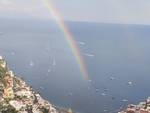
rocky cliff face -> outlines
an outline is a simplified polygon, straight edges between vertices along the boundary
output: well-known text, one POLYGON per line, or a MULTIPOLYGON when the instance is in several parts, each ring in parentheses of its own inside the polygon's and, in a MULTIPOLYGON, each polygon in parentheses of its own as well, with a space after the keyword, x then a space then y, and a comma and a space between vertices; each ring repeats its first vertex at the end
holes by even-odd
POLYGON ((124 110, 120 112, 117 113, 150 113, 150 97, 147 97, 149 98, 144 101, 146 102, 141 102, 137 105, 133 105, 133 104, 128 105, 128 107, 124 110))
POLYGON ((14 75, 14 73, 9 69, 6 61, 0 56, 0 113, 73 113, 71 109, 69 110, 63 109, 55 106, 51 104, 47 101, 45 100, 28 85, 21 79, 14 75))

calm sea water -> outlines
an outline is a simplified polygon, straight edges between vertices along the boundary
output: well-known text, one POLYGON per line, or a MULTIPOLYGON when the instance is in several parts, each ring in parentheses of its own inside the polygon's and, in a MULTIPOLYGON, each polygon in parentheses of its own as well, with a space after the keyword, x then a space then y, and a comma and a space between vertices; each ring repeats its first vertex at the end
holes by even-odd
POLYGON ((40 92, 43 97, 56 105, 71 108, 82 113, 110 113, 114 112, 121 107, 125 106, 129 103, 137 103, 147 98, 150 94, 149 82, 150 78, 150 31, 150 26, 122 25, 90 23, 74 22, 69 22, 68 25, 74 35, 75 39, 78 43, 88 67, 89 73, 91 79, 87 81, 83 78, 75 59, 63 35, 56 25, 48 22, 34 21, 24 21, 24 22, 17 20, 1 20, 0 25, 0 32, 2 32, 0 36, 0 54, 6 58, 11 69, 15 71, 19 76, 24 78, 35 90, 40 92))

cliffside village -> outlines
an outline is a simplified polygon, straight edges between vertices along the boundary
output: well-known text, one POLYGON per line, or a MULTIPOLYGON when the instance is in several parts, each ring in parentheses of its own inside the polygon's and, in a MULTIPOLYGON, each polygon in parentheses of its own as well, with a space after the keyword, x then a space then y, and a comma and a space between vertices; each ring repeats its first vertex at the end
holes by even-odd
POLYGON ((137 105, 133 105, 133 104, 128 105, 127 109, 123 111, 117 113, 150 113, 150 96, 145 102, 141 102, 137 105))
POLYGON ((0 56, 0 113, 73 113, 71 109, 68 110, 64 109, 58 108, 55 106, 51 104, 47 101, 45 100, 29 86, 21 79, 14 75, 14 73, 10 70, 9 69, 5 60, 0 56))

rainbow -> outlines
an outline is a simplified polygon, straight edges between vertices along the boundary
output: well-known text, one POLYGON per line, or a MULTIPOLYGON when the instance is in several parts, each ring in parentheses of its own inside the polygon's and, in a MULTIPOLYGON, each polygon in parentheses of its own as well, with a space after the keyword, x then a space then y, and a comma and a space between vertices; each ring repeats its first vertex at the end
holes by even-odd
POLYGON ((52 0, 43 0, 45 5, 46 5, 48 10, 51 14, 55 20, 59 27, 63 33, 65 38, 72 50, 72 54, 73 53, 78 64, 82 74, 84 78, 84 79, 89 80, 89 77, 87 68, 85 62, 78 46, 74 38, 74 37, 70 31, 65 23, 63 18, 52 2, 52 0))

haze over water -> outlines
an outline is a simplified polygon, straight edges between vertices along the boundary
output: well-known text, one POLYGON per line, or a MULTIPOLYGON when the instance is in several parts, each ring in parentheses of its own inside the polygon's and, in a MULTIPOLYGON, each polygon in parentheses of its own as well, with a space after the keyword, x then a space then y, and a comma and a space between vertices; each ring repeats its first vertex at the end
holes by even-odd
POLYGON ((91 80, 88 81, 83 78, 75 59, 63 35, 54 23, 49 22, 33 21, 5 20, 1 20, 0 25, 0 55, 4 56, 8 62, 10 68, 16 72, 16 74, 23 78, 35 89, 40 92, 43 97, 52 103, 59 106, 71 108, 76 111, 83 113, 111 113, 123 106, 125 106, 129 103, 137 103, 147 98, 150 94, 149 84, 150 66, 150 35, 150 26, 125 25, 92 23, 80 22, 68 22, 68 25, 77 41, 87 64, 91 80))

